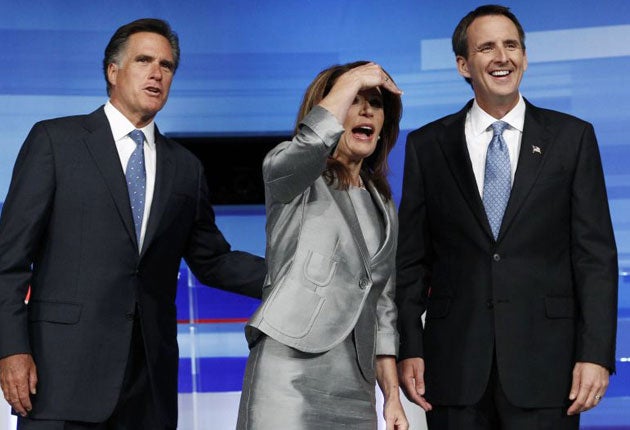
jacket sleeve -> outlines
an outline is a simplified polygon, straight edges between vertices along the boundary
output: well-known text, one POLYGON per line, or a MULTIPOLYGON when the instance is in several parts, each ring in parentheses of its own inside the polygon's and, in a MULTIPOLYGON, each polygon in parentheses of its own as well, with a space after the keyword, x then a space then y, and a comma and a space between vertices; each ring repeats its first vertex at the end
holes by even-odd
POLYGON ((263 258, 246 252, 233 250, 215 223, 215 215, 210 203, 207 185, 201 166, 199 164, 197 181, 198 185, 197 210, 187 249, 184 257, 188 265, 194 274, 202 283, 228 291, 256 298, 261 298, 266 272, 266 266, 263 258))
MULTIPOLYGON (((376 355, 386 355, 397 356, 399 347, 399 338, 397 328, 397 310, 395 302, 396 287, 395 260, 395 252, 393 252, 391 258, 391 274, 378 300, 376 312, 377 316, 376 355)), ((390 206, 389 215, 392 220, 394 237, 397 239, 398 235, 396 217, 396 213, 391 200, 388 206, 390 206)))
POLYGON ((400 336, 400 345, 399 360, 414 357, 423 357, 423 331, 422 316, 426 309, 426 303, 430 285, 432 260, 431 239, 427 216, 423 182, 421 168, 417 152, 418 137, 412 133, 408 138, 406 148, 402 195, 399 211, 399 220, 400 226, 396 265, 397 271, 396 303, 398 307, 398 325, 400 336))
POLYGON ((263 175, 266 191, 272 199, 284 203, 288 202, 306 190, 322 173, 326 166, 326 161, 338 141, 344 130, 342 126, 332 114, 322 107, 315 106, 303 120, 299 127, 299 131, 291 141, 282 142, 268 153, 263 162, 263 175))
POLYGON ((593 127, 587 123, 583 133, 572 185, 571 206, 571 257, 579 309, 578 316, 576 361, 597 363, 615 372, 615 350, 617 317, 618 273, 617 254, 600 157, 593 127))
POLYGON ((36 257, 40 248, 44 246, 43 237, 47 226, 55 189, 55 177, 54 158, 50 139, 43 124, 38 123, 31 130, 17 157, 8 194, 3 206, 2 216, 0 220, 0 357, 21 353, 31 353, 28 338, 26 295, 31 278, 33 264, 38 264, 36 257))

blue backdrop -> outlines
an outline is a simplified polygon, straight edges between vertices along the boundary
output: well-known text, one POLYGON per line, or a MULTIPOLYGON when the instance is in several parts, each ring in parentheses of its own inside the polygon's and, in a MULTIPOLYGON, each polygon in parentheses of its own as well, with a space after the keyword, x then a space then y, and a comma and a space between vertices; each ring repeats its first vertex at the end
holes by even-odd
MULTIPOLYGON (((404 139, 409 131, 443 115, 459 110, 473 93, 456 72, 449 38, 458 19, 481 2, 430 0, 379 1, 321 0, 316 1, 196 0, 180 2, 160 0, 89 2, 75 0, 53 1, 0 1, 0 202, 5 198, 16 153, 33 123, 44 118, 90 112, 107 100, 101 66, 103 49, 115 28, 136 18, 150 16, 167 19, 181 36, 182 60, 173 85, 170 100, 156 120, 163 133, 289 133, 304 90, 318 71, 334 63, 365 59, 377 61, 390 73, 405 92, 401 139, 391 158, 391 179, 397 200, 400 194, 404 139)), ((534 104, 574 114, 594 123, 600 144, 620 257, 619 337, 617 351, 618 374, 614 376, 605 403, 582 419, 584 428, 630 424, 630 143, 626 135, 630 120, 630 3, 626 0, 591 1, 531 0, 527 2, 507 1, 526 29, 529 66, 522 84, 522 93, 534 104)), ((182 265, 178 301, 180 323, 181 369, 180 392, 238 392, 247 350, 242 334, 243 322, 257 305, 255 301, 199 286, 182 265)), ((261 207, 217 207, 219 225, 236 248, 264 254, 264 213, 261 207)))

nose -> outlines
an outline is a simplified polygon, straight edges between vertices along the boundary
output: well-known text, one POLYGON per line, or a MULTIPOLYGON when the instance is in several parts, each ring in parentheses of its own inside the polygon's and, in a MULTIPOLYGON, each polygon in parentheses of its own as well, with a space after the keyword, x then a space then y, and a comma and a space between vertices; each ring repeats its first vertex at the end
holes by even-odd
POLYGON ((503 63, 507 62, 508 60, 508 52, 506 48, 502 46, 500 46, 495 50, 496 54, 496 61, 503 63))
POLYGON ((150 78, 154 79, 159 81, 162 80, 162 69, 160 64, 157 61, 152 63, 152 66, 150 70, 150 78))
POLYGON ((365 116, 370 116, 370 117, 374 114, 373 108, 369 101, 370 100, 363 100, 361 106, 361 108, 360 113, 365 116))

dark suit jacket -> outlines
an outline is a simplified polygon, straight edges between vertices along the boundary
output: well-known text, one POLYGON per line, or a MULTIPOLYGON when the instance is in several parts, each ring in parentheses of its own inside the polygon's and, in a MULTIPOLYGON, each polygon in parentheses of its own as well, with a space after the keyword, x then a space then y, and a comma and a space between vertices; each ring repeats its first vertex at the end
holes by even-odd
POLYGON ((463 110, 422 127, 408 135, 402 198, 399 211, 400 229, 397 263, 398 268, 397 299, 401 340, 400 358, 425 357, 428 401, 441 405, 471 405, 479 400, 487 384, 495 351, 499 378, 506 394, 512 403, 521 407, 558 407, 566 404, 575 361, 593 362, 614 370, 618 272, 616 251, 600 158, 593 128, 590 124, 569 115, 539 108, 527 103, 520 155, 510 198, 497 241, 493 238, 475 180, 465 141, 464 123, 471 101, 463 110), (424 330, 420 317, 427 310, 424 330))
POLYGON ((155 190, 143 250, 138 251, 124 174, 106 116, 101 108, 91 114, 45 121, 34 125, 19 154, 0 223, 0 357, 18 353, 32 353, 37 366, 39 381, 31 418, 101 422, 110 415, 118 399, 129 351, 134 310, 137 306, 144 339, 149 371, 159 412, 164 423, 174 427, 177 421, 177 386, 178 356, 175 297, 180 260, 184 257, 196 276, 204 283, 256 297, 260 297, 265 271, 263 260, 250 254, 232 251, 215 224, 201 165, 187 150, 156 132, 157 165, 155 190), (32 297, 27 307, 23 301, 29 282, 32 287, 32 297))

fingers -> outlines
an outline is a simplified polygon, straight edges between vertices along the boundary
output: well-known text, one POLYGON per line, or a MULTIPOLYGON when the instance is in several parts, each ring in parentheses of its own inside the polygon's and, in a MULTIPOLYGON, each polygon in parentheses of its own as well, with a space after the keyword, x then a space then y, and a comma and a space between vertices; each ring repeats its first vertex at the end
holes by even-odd
POLYGON ((572 385, 569 397, 573 402, 567 411, 568 416, 581 413, 593 408, 598 405, 607 390, 609 379, 609 374, 608 370, 598 365, 591 363, 577 363, 574 369, 572 385))
POLYGON ((369 88, 380 87, 394 94, 402 94, 402 92, 380 65, 370 62, 352 69, 345 73, 345 78, 355 81, 358 86, 358 90, 368 89, 369 88))
POLYGON ((392 93, 400 95, 403 94, 402 90, 396 85, 387 73, 383 70, 381 66, 375 63, 369 63, 364 66, 369 66, 373 71, 376 75, 376 82, 373 86, 378 86, 387 90, 392 93))
POLYGON ((405 359, 399 363, 399 376, 401 387, 406 397, 412 402, 416 404, 426 411, 432 410, 432 406, 424 397, 425 392, 424 373, 424 361, 419 358, 405 359))
POLYGON ((30 397, 35 391, 37 382, 36 369, 31 356, 26 354, 18 354, 6 357, 0 360, 0 384, 5 399, 14 410, 22 416, 26 416, 32 409, 32 405, 30 397))

